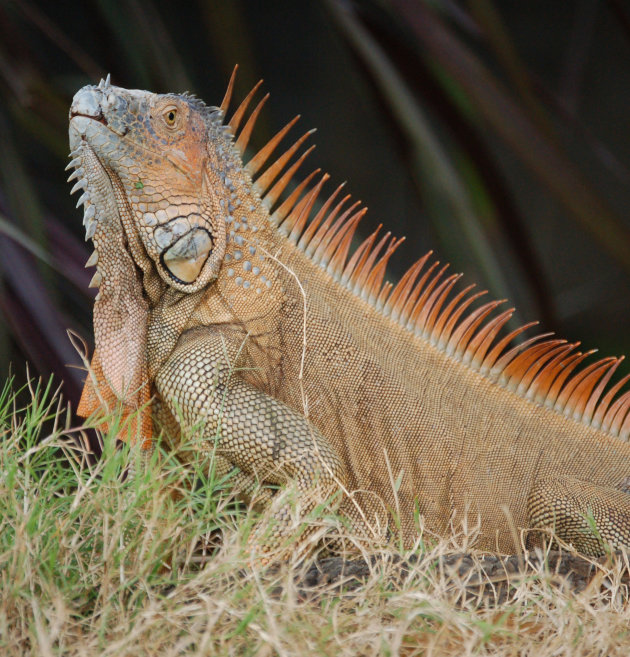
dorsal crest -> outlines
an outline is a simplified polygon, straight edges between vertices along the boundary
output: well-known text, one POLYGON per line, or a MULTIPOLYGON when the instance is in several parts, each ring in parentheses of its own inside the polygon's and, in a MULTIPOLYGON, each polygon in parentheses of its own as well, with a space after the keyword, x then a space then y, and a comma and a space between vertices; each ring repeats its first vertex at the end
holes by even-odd
MULTIPOLYGON (((630 391, 623 391, 630 374, 609 387, 610 380, 625 357, 607 357, 582 367, 577 367, 595 351, 577 352, 579 344, 552 338, 550 333, 535 335, 511 347, 512 341, 538 322, 529 323, 506 334, 502 331, 512 316, 515 309, 497 310, 505 301, 489 301, 474 308, 473 303, 487 292, 474 292, 474 284, 456 291, 461 274, 447 274, 448 266, 431 260, 431 251, 412 265, 395 285, 384 279, 389 260, 404 238, 394 238, 380 226, 353 250, 352 243, 358 225, 366 210, 339 186, 322 199, 322 190, 329 176, 317 168, 285 194, 314 146, 300 150, 314 130, 307 131, 279 156, 272 160, 273 153, 298 120, 297 115, 244 164, 275 229, 341 285, 372 306, 375 311, 404 327, 416 336, 499 385, 530 401, 624 440, 630 436, 630 391)), ((243 155, 268 94, 257 103, 246 119, 247 112, 262 82, 258 82, 227 121, 227 115, 234 87, 235 67, 221 106, 225 124, 232 132, 236 149, 243 155)))

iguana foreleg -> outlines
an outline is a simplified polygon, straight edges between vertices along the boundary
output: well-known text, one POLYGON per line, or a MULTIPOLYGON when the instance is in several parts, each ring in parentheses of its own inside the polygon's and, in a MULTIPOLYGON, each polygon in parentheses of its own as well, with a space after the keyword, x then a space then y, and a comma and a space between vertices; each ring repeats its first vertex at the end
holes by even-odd
MULTIPOLYGON (((280 484, 293 483, 297 488, 302 514, 306 515, 344 485, 345 473, 341 461, 329 443, 304 417, 276 399, 266 394, 241 378, 236 367, 238 348, 222 337, 219 331, 209 328, 190 330, 183 335, 173 353, 158 372, 155 382, 160 397, 183 428, 202 431, 204 449, 214 450, 220 459, 219 464, 224 470, 228 463, 241 469, 244 484, 255 479, 263 483, 280 484)), ((271 534, 262 526, 256 529, 250 541, 265 553, 275 550, 292 531, 291 510, 286 503, 272 508, 271 534)))
POLYGON ((528 499, 528 517, 532 527, 552 529, 557 537, 563 541, 571 544, 581 553, 592 556, 599 556, 605 553, 604 542, 616 547, 630 545, 630 495, 622 483, 618 488, 593 484, 570 476, 558 476, 537 481, 528 499))

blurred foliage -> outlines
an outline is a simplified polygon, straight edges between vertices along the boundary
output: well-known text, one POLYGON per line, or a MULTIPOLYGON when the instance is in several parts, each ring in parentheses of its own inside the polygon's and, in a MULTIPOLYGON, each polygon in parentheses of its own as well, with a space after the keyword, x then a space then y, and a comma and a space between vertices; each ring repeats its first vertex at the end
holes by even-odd
POLYGON ((265 77, 273 99, 258 126, 258 146, 297 112, 302 112, 302 126, 319 128, 316 164, 331 172, 333 181, 349 178, 351 189, 371 207, 363 231, 379 223, 409 239, 390 274, 395 278, 417 257, 432 247, 466 277, 518 305, 520 321, 536 317, 565 337, 598 344, 609 351, 629 351, 630 224, 625 211, 630 200, 630 135, 627 128, 630 100, 630 12, 620 0, 512 3, 507 0, 392 0, 305 2, 273 1, 264 2, 198 0, 177 5, 163 0, 93 0, 89 2, 0 1, 0 371, 4 376, 12 365, 19 377, 25 359, 38 371, 64 379, 66 397, 77 400, 82 376, 65 330, 71 328, 90 341, 92 295, 83 265, 89 254, 82 237, 81 214, 74 206, 64 174, 67 151, 67 111, 74 91, 110 72, 116 85, 162 91, 190 91, 218 105, 233 64, 240 63, 236 94, 241 97, 259 77, 265 77))

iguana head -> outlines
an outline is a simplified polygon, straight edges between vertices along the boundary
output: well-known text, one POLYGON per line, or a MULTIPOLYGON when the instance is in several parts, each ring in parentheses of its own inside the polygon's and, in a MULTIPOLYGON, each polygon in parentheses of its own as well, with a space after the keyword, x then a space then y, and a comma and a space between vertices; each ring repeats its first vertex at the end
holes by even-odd
MULTIPOLYGON (((70 143, 78 186, 84 188, 85 223, 88 238, 123 227, 127 244, 137 266, 147 273, 151 263, 164 283, 183 292, 196 292, 216 277, 225 251, 225 215, 230 196, 225 161, 218 167, 214 161, 222 143, 228 141, 220 126, 220 112, 189 96, 168 94, 163 95, 111 86, 108 81, 95 86, 85 86, 74 96, 70 111, 70 143), (208 143, 220 145, 209 154, 208 143)), ((114 263, 105 263, 96 238, 95 244, 103 278, 114 263)), ((222 154, 229 158, 229 147, 222 154)))

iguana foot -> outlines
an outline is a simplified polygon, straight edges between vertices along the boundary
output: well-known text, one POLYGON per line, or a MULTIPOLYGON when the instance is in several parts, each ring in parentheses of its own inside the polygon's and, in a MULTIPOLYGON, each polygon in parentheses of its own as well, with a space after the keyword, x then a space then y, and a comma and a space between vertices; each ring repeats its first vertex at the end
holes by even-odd
POLYGON ((535 485, 528 499, 528 515, 531 527, 539 529, 551 529, 560 540, 573 545, 576 550, 588 556, 602 556, 606 551, 606 543, 614 548, 621 547, 630 547, 630 496, 622 481, 618 488, 590 483, 570 476, 560 476, 539 480, 535 485))

